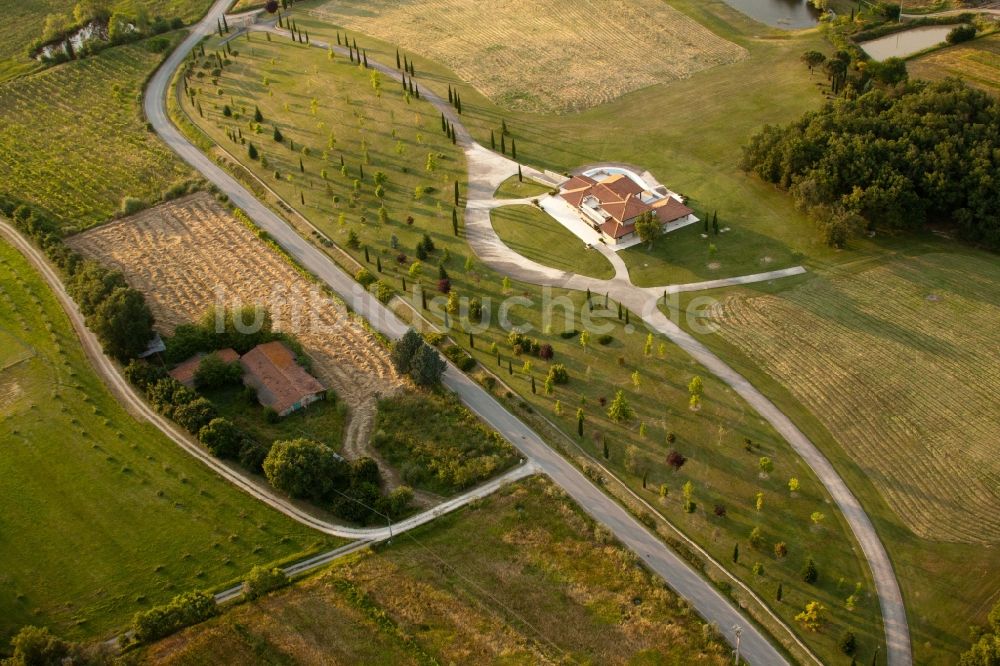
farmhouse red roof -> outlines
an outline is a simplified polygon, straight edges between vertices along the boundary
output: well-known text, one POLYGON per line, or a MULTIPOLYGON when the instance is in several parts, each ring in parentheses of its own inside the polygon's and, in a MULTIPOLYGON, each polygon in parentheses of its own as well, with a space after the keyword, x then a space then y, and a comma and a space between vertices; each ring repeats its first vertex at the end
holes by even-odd
POLYGON ((323 385, 298 364, 292 351, 279 340, 256 346, 240 359, 246 374, 244 378, 245 382, 257 389, 259 401, 266 406, 270 407, 280 414, 285 412, 307 397, 325 391, 323 385))

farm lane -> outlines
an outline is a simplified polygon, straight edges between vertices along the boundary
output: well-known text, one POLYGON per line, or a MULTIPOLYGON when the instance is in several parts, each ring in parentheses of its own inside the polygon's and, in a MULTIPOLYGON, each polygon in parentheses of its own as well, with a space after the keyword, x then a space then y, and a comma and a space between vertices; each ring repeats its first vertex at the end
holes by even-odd
MULTIPOLYGON (((640 556, 649 568, 665 579, 676 592, 687 599, 699 614, 719 627, 727 641, 735 643, 734 626, 742 626, 741 654, 751 663, 773 665, 788 663, 763 632, 745 618, 733 604, 613 500, 588 480, 568 461, 550 449, 539 436, 508 411, 484 390, 450 364, 444 376, 444 383, 484 420, 499 431, 528 457, 529 461, 547 474, 590 514, 611 529, 619 539, 640 556)), ((142 102, 147 118, 162 140, 182 158, 218 187, 262 229, 266 231, 299 262, 341 295, 358 314, 366 318, 377 330, 394 339, 402 335, 408 327, 343 271, 325 254, 306 240, 186 139, 168 118, 165 101, 172 74, 202 38, 215 32, 216 22, 229 4, 229 0, 217 0, 201 22, 192 27, 190 35, 151 77, 142 102)), ((471 136, 441 99, 428 91, 425 95, 454 121, 458 138, 465 146, 472 144, 471 136)), ((374 66, 395 79, 397 72, 381 65, 374 66)), ((514 472, 527 468, 527 464, 515 468, 514 472)))
POLYGON ((10 223, 0 217, 0 235, 27 258, 38 271, 52 290, 69 318, 94 369, 125 408, 136 417, 146 419, 182 448, 235 486, 283 514, 322 533, 344 538, 377 541, 424 524, 440 516, 487 496, 503 486, 538 472, 538 468, 528 461, 481 485, 391 526, 382 526, 370 528, 353 528, 326 521, 313 515, 296 504, 274 493, 266 484, 249 479, 206 451, 175 424, 150 408, 104 353, 96 337, 86 326, 82 315, 63 285, 57 273, 39 249, 24 239, 10 223))
MULTIPOLYGON (((783 412, 748 381, 692 336, 662 314, 657 305, 657 297, 665 291, 690 291, 771 279, 805 271, 801 267, 720 281, 649 288, 636 287, 618 271, 612 280, 599 280, 546 267, 519 255, 501 241, 492 226, 489 213, 494 193, 500 184, 517 173, 517 162, 477 144, 454 107, 432 91, 424 88, 420 93, 453 124, 457 142, 465 152, 469 169, 465 229, 469 244, 479 257, 493 269, 522 281, 583 291, 605 292, 640 316, 648 327, 666 336, 733 389, 783 436, 815 473, 830 493, 858 541, 872 574, 882 613, 888 666, 908 666, 913 662, 908 622, 901 591, 889 556, 868 515, 828 459, 783 412)), ((400 74, 393 68, 369 59, 369 66, 398 81, 400 74)), ((288 32, 268 23, 253 28, 287 36, 288 32)), ((346 54, 343 49, 315 40, 311 45, 323 49, 332 48, 346 54)))

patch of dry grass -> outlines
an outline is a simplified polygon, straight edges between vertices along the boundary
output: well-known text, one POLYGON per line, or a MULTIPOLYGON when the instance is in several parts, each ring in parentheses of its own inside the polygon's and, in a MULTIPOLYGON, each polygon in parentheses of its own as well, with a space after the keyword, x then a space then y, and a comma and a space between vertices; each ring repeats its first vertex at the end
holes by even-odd
POLYGON ((939 50, 913 60, 908 63, 908 68, 914 77, 936 80, 954 76, 961 78, 968 84, 995 94, 1000 94, 1000 35, 994 34, 971 42, 939 50))
POLYGON ((447 65, 459 76, 502 107, 533 112, 570 112, 592 107, 643 87, 688 77, 707 68, 745 59, 747 50, 720 37, 661 0, 513 0, 485 3, 468 0, 428 0, 404 2, 340 0, 320 5, 308 13, 348 29, 377 37, 447 65))
POLYGON ((701 623, 658 580, 636 565, 635 556, 603 538, 599 529, 545 479, 533 477, 453 516, 445 517, 410 536, 398 536, 392 546, 340 564, 310 580, 156 644, 143 655, 143 661, 165 664, 254 663, 277 660, 299 663, 418 663, 433 659, 440 663, 653 663, 724 664, 727 651, 718 643, 704 639, 701 623))

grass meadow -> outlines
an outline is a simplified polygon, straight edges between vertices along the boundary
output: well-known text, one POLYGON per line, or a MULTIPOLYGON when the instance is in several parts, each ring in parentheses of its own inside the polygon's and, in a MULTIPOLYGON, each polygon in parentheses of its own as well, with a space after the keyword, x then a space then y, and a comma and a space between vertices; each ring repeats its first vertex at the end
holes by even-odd
MULTIPOLYGON (((734 570, 766 599, 773 599, 780 581, 786 601, 772 606, 790 623, 808 599, 819 598, 830 610, 830 621, 823 633, 803 637, 822 654, 833 655, 841 629, 850 627, 870 654, 881 632, 877 608, 858 554, 822 489, 782 441, 742 401, 695 366, 680 350, 665 340, 655 339, 653 358, 644 355, 645 331, 627 331, 611 310, 613 342, 584 351, 576 337, 562 338, 564 330, 582 329, 583 293, 557 292, 574 303, 570 321, 543 322, 541 288, 515 283, 505 295, 501 277, 479 264, 451 227, 452 179, 462 177, 461 157, 440 130, 439 119, 427 103, 405 99, 400 88, 384 86, 381 97, 375 97, 369 74, 337 56, 332 62, 322 50, 256 35, 233 43, 237 53, 217 81, 214 101, 207 101, 208 82, 187 84, 201 87, 203 119, 187 101, 184 108, 200 127, 310 219, 315 226, 375 273, 381 263, 381 280, 399 290, 420 280, 431 298, 436 296, 437 264, 443 264, 453 288, 461 296, 478 296, 491 303, 490 330, 476 336, 474 353, 479 361, 498 370, 490 344, 497 343, 501 358, 500 375, 536 409, 555 418, 567 432, 575 432, 575 411, 584 399, 587 419, 584 447, 591 455, 602 456, 601 434, 607 437, 612 453, 609 466, 656 503, 660 484, 666 484, 668 495, 660 510, 720 560, 727 562, 737 541, 746 554, 734 570), (550 362, 532 358, 537 393, 532 395, 524 357, 514 358, 497 318, 496 305, 507 295, 527 296, 532 305, 514 307, 510 314, 515 323, 531 323, 534 335, 555 349, 554 363, 566 363, 571 382, 545 397, 542 388, 550 362), (607 419, 599 399, 610 400, 617 389, 625 390, 638 415, 629 424, 615 425, 607 419), (687 382, 699 373, 706 381, 706 407, 697 414, 687 409, 687 382), (385 200, 388 220, 379 224, 372 175, 377 169, 387 174, 385 200), (809 554, 816 556, 823 573, 818 587, 802 584, 798 571, 809 554), (415 245, 426 232, 437 247, 412 275, 415 245), (688 480, 694 484, 698 511, 684 514, 680 490, 688 480), (267 158, 267 167, 248 157, 248 147, 228 138, 239 131, 267 158), (691 461, 676 474, 665 462, 671 448, 677 448, 691 461), (758 478, 758 459, 770 455, 776 468, 768 480, 758 478), (855 611, 846 611, 845 600, 859 582, 863 590, 855 611), (412 198, 415 186, 441 188, 429 201, 412 198), (426 153, 436 149, 443 155, 433 173, 426 171, 426 153), (758 551, 747 544, 752 529, 759 526, 765 535, 758 551), (255 135, 250 117, 257 105, 265 119, 261 132, 255 135), (818 510, 828 514, 823 527, 813 530, 808 516, 818 510), (364 165, 365 181, 352 208, 351 190, 364 165), (803 482, 798 497, 790 497, 786 485, 792 475, 803 482), (790 556, 776 559, 773 550, 775 542, 786 541, 790 556), (271 124, 278 125, 285 140, 277 145, 272 138, 271 124), (761 513, 753 507, 757 491, 766 494, 761 513), (746 453, 742 442, 747 436, 761 447, 746 453), (240 119, 224 116, 226 103, 240 112, 240 119), (725 519, 713 515, 717 502, 728 509, 725 519), (345 178, 338 169, 341 154, 349 171, 345 178), (633 386, 630 373, 640 371, 640 387, 633 386), (347 246, 353 232, 360 241, 357 249, 347 246), (648 473, 648 490, 641 491, 642 473, 648 473), (668 431, 676 435, 674 446, 666 444, 668 431), (319 98, 319 90, 334 90, 336 94, 319 98), (627 468, 626 449, 636 449, 627 468), (639 423, 646 423, 646 437, 639 436, 639 423), (751 573, 759 560, 764 575, 751 573), (327 143, 332 130, 335 141, 333 150, 327 143), (292 153, 287 138, 295 140, 296 152, 292 153), (370 156, 365 166, 362 141, 370 156), (557 399, 563 416, 554 416, 557 399), (446 167, 448 182, 437 174, 446 167), (443 215, 433 203, 442 202, 443 215)), ((455 340, 467 347, 465 335, 456 333, 455 340)))
POLYGON ((230 486, 148 424, 138 422, 122 408, 91 369, 69 321, 48 288, 21 255, 5 243, 0 243, 0 358, 0 440, 4 472, 0 479, 0 503, 3 507, 0 558, 0 645, 24 624, 49 625, 55 633, 76 639, 103 638, 124 627, 135 613, 190 589, 211 589, 237 580, 254 565, 294 559, 338 542, 291 521, 230 486))
POLYGON ((151 646, 140 655, 144 662, 162 664, 311 661, 319 653, 342 663, 399 664, 430 663, 548 663, 555 662, 675 664, 722 664, 728 661, 728 649, 709 638, 695 615, 654 577, 637 565, 635 555, 607 539, 607 534, 547 480, 536 477, 505 488, 486 499, 394 539, 392 544, 337 563, 304 581, 151 646))

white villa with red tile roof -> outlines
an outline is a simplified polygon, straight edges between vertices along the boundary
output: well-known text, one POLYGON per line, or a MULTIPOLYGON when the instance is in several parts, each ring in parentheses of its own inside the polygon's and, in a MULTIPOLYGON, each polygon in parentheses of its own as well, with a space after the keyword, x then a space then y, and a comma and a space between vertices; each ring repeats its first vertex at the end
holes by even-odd
POLYGON ((580 175, 574 176, 560 187, 560 196, 581 214, 581 218, 600 234, 608 245, 619 245, 636 239, 635 222, 644 213, 651 212, 664 226, 664 231, 669 231, 698 221, 692 210, 682 203, 679 196, 667 190, 662 186, 649 187, 637 176, 620 168, 592 170, 580 175))

